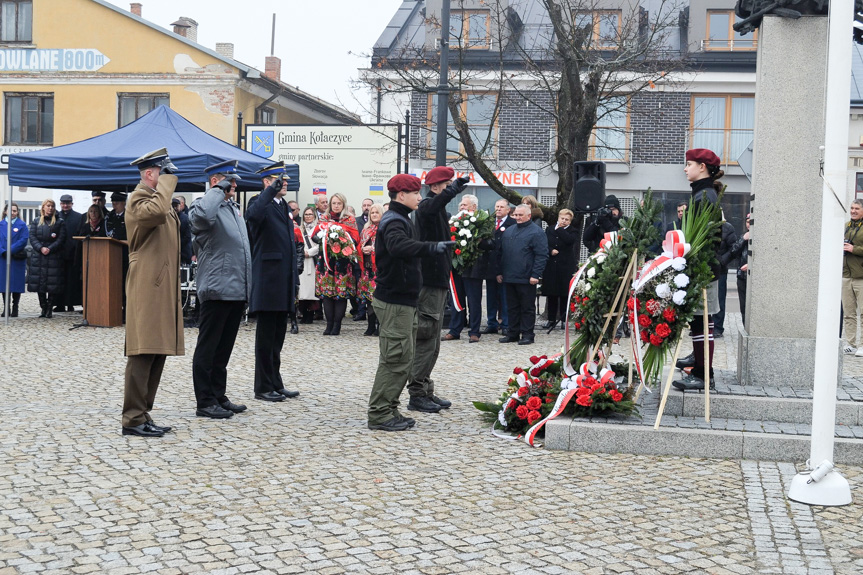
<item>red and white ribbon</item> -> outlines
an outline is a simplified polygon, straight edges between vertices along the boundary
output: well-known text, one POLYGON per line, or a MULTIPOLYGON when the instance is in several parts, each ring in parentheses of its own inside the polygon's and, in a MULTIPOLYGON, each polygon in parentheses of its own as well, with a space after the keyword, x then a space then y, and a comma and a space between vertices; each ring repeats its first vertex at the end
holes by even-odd
POLYGON ((649 281, 670 267, 675 258, 681 258, 687 255, 690 250, 690 244, 686 243, 684 233, 680 230, 672 230, 667 233, 662 245, 663 253, 659 256, 645 263, 633 285, 634 291, 638 294, 649 281))
POLYGON ((455 282, 454 277, 451 270, 449 280, 449 287, 451 295, 453 302, 453 306, 456 311, 460 312, 464 310, 464 307, 460 304, 455 282))

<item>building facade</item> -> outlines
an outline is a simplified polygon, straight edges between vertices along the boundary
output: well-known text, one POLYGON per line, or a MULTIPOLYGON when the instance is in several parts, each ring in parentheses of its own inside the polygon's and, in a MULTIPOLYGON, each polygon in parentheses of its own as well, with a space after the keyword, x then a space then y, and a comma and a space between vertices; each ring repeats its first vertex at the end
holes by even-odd
MULTIPOLYGON (((219 44, 213 49, 197 44, 197 24, 193 18, 178 18, 170 31, 142 18, 142 4, 132 3, 128 12, 102 0, 3 0, 0 12, 0 100, 3 142, 0 148, 0 190, 5 198, 9 184, 4 172, 8 165, 8 154, 75 142, 122 127, 160 105, 167 105, 204 130, 220 139, 236 144, 242 123, 356 124, 360 120, 356 116, 280 81, 280 59, 268 56, 263 71, 234 60, 232 43, 219 44)), ((34 189, 13 191, 17 201, 29 206, 60 192, 34 189)), ((77 209, 89 202, 89 193, 75 192, 77 209)))

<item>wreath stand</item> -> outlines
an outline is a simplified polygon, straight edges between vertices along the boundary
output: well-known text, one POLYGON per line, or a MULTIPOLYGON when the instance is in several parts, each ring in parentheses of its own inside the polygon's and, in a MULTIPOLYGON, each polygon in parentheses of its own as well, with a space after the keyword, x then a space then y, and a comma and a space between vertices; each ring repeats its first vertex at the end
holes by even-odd
MULTIPOLYGON (((706 288, 702 288, 703 308, 704 344, 705 371, 704 376, 705 387, 704 388, 705 398, 705 421, 710 423, 710 370, 708 308, 707 303, 707 293, 706 288)), ((682 341, 679 337, 675 350, 666 382, 654 427, 654 430, 658 430, 670 390, 682 341)))

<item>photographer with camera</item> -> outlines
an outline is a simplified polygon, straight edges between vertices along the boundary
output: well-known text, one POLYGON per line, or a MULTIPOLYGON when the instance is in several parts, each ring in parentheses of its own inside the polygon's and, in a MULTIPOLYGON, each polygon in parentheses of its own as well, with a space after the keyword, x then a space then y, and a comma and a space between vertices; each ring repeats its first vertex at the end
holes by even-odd
POLYGON ((251 293, 251 253, 246 227, 234 197, 239 176, 236 172, 237 160, 230 160, 205 168, 210 188, 203 197, 196 200, 190 206, 189 215, 198 265, 196 280, 199 305, 199 333, 193 360, 193 382, 197 405, 196 416, 218 419, 225 419, 246 410, 245 406, 232 403, 225 394, 227 382, 227 367, 246 305, 251 293))
MULTIPOLYGON (((451 266, 451 254, 446 252, 422 259, 422 285, 417 306, 419 324, 416 334, 416 352, 408 390, 410 394, 408 409, 431 413, 436 413, 451 406, 451 402, 434 394, 434 383, 430 376, 439 354, 441 339, 440 333, 445 309, 451 266)), ((446 208, 447 204, 466 188, 470 178, 462 177, 454 181, 455 172, 451 167, 437 166, 428 172, 424 181, 429 189, 425 198, 420 202, 416 212, 416 223, 421 241, 436 242, 449 241, 451 235, 446 208)))
POLYGON ((583 242, 589 253, 595 252, 599 247, 605 233, 617 231, 620 229, 620 220, 622 214, 619 201, 614 195, 610 195, 605 198, 604 206, 598 210, 590 222, 585 228, 583 235, 583 242))
POLYGON ((164 147, 144 155, 130 163, 140 171, 141 181, 129 197, 125 217, 129 246, 129 269, 126 282, 126 289, 128 296, 125 350, 127 360, 122 421, 122 434, 149 437, 162 437, 172 427, 155 425, 150 416, 167 355, 184 355, 184 339, 179 270, 180 266, 179 219, 171 207, 171 198, 177 184, 176 169, 164 147))

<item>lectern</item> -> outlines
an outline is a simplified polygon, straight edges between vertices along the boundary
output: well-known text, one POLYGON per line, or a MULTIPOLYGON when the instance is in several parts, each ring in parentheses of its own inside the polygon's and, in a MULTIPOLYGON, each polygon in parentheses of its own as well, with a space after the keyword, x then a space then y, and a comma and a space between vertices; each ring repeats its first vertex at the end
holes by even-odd
POLYGON ((74 236, 74 239, 82 241, 82 266, 84 318, 90 326, 115 327, 122 326, 123 275, 122 270, 122 249, 127 242, 105 237, 74 236))

